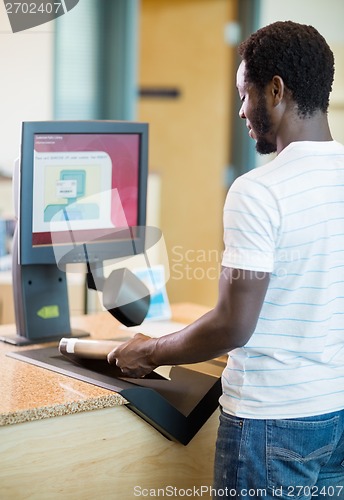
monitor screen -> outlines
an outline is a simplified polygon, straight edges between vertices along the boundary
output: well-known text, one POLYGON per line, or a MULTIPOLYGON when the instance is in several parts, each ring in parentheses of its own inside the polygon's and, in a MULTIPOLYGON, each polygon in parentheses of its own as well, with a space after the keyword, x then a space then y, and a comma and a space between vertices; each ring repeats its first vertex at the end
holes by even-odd
POLYGON ((143 123, 108 121, 65 122, 53 121, 49 122, 24 122, 22 128, 22 138, 19 183, 19 263, 23 265, 53 263, 61 267, 68 263, 81 262, 101 263, 105 260, 139 253, 142 248, 146 215, 146 204, 148 160, 148 125, 143 123))

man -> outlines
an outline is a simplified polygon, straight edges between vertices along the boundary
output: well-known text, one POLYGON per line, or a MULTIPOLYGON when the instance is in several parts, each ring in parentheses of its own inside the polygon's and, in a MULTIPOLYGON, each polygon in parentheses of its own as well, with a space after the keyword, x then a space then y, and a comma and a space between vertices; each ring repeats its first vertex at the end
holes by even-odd
POLYGON ((141 377, 159 365, 197 362, 231 352, 223 377, 223 393, 220 399, 222 409, 216 450, 214 496, 244 498, 344 498, 344 147, 332 139, 328 123, 327 112, 334 71, 333 55, 325 40, 314 28, 288 21, 275 23, 256 32, 239 46, 242 61, 237 72, 237 87, 242 103, 240 113, 260 154, 277 152, 275 159, 237 179, 229 191, 224 210, 224 232, 225 248, 219 285, 219 299, 215 308, 196 322, 179 332, 155 340, 139 335, 110 353, 109 363, 116 362, 125 375, 141 377))

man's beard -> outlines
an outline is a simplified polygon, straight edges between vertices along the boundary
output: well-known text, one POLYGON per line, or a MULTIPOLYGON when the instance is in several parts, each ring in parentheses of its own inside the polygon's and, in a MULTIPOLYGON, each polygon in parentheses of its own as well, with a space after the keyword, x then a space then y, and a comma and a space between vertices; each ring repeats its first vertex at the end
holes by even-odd
POLYGON ((261 155, 268 154, 276 152, 277 148, 277 144, 268 140, 267 137, 272 128, 271 120, 269 115, 267 111, 265 95, 259 101, 256 109, 250 121, 256 138, 256 151, 261 155))

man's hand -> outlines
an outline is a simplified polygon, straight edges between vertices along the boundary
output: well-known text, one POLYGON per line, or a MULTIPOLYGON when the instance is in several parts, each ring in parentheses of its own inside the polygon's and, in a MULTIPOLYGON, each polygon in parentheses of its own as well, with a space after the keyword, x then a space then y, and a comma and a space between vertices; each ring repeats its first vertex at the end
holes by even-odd
POLYGON ((116 364, 121 369, 124 376, 142 377, 149 373, 158 366, 189 364, 204 361, 227 354, 231 350, 244 346, 249 340, 255 329, 270 278, 268 273, 228 268, 224 268, 221 274, 219 286, 219 299, 215 308, 190 325, 179 331, 156 338, 151 338, 138 333, 133 339, 121 345, 112 351, 108 356, 109 363, 116 364))
POLYGON ((109 353, 107 359, 110 364, 116 364, 121 370, 124 376, 138 378, 142 378, 157 367, 153 360, 153 357, 157 339, 138 333, 134 338, 124 343, 117 347, 109 353))

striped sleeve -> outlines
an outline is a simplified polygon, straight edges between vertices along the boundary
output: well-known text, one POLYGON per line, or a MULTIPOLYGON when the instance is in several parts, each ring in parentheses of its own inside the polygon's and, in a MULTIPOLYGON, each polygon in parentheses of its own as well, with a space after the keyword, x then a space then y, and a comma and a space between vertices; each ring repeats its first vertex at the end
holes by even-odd
POLYGON ((225 249, 222 262, 222 266, 255 271, 271 272, 274 267, 274 258, 280 227, 280 215, 277 201, 267 187, 246 175, 236 179, 228 193, 225 205, 223 218, 224 226, 224 239, 225 249))

